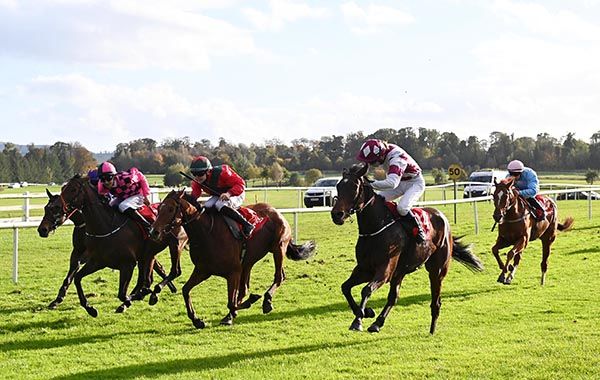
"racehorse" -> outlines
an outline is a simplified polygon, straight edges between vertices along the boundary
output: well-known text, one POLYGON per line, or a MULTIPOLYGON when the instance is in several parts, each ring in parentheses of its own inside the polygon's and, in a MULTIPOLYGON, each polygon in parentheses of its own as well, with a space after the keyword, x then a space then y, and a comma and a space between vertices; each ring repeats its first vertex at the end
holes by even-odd
POLYGON ((188 316, 196 328, 205 328, 205 323, 196 316, 190 296, 190 291, 196 286, 213 275, 225 278, 227 282, 229 312, 221 321, 221 325, 231 325, 237 314, 237 310, 247 308, 260 299, 260 295, 252 294, 243 302, 249 288, 251 270, 256 262, 263 258, 267 252, 272 252, 275 266, 274 282, 264 294, 262 307, 265 314, 273 310, 272 301, 273 295, 285 279, 283 264, 284 255, 295 261, 309 259, 315 252, 315 242, 310 241, 302 245, 297 245, 292 242, 290 226, 281 213, 269 205, 262 203, 249 206, 259 217, 264 218, 262 226, 257 226, 247 241, 237 239, 230 231, 222 214, 208 211, 183 191, 171 191, 164 199, 159 207, 157 219, 153 224, 151 235, 158 239, 181 225, 190 237, 190 256, 194 266, 193 271, 182 290, 188 316))
MULTIPOLYGON (((180 255, 182 250, 187 242, 187 237, 181 229, 173 230, 171 234, 165 235, 162 240, 156 241, 147 238, 147 234, 137 222, 117 211, 103 202, 97 192, 89 184, 87 179, 77 175, 67 182, 62 188, 60 196, 64 211, 67 215, 77 209, 82 211, 85 219, 85 245, 88 252, 88 260, 74 276, 74 280, 81 306, 85 308, 89 315, 96 317, 98 313, 96 309, 88 303, 81 285, 82 278, 106 267, 120 271, 118 298, 124 303, 117 308, 115 312, 124 312, 131 304, 131 299, 127 294, 127 290, 135 265, 144 257, 153 256, 169 246, 171 261, 171 269, 169 274, 163 282, 170 282, 181 274, 180 263, 180 255)), ((138 285, 142 279, 142 271, 139 267, 138 285)))
POLYGON ((495 183, 495 190, 493 196, 495 209, 493 215, 494 220, 498 225, 498 236, 495 244, 491 249, 501 271, 497 281, 504 284, 510 284, 513 280, 523 252, 529 242, 539 238, 542 242, 541 285, 544 285, 546 276, 548 258, 551 252, 551 246, 556 239, 557 231, 570 230, 575 220, 571 217, 566 218, 562 223, 558 223, 558 213, 556 204, 552 199, 545 197, 538 198, 546 208, 546 218, 537 222, 525 201, 519 194, 519 190, 514 185, 514 178, 510 177, 495 183), (512 245, 513 247, 508 251, 505 264, 500 257, 499 250, 512 245))
MULTIPOLYGON (((84 216, 81 210, 75 209, 69 215, 65 214, 60 196, 51 194, 49 190, 45 189, 49 199, 47 203, 44 207, 44 215, 37 230, 40 237, 45 238, 60 226, 69 218, 74 224, 74 228, 72 236, 72 243, 73 247, 71 252, 69 269, 56 298, 47 306, 51 309, 55 309, 61 303, 62 303, 75 274, 79 269, 88 259, 88 254, 85 243, 85 223, 84 216)), ((157 263, 155 270, 163 279, 167 276, 161 264, 157 263)), ((177 290, 170 281, 167 285, 174 294, 177 290)), ((142 285, 138 283, 138 287, 142 285)))
POLYGON ((362 331, 362 319, 375 317, 374 309, 366 307, 370 295, 386 283, 391 282, 386 304, 380 314, 368 329, 369 332, 379 332, 398 297, 399 289, 405 276, 414 271, 424 264, 428 272, 432 296, 430 334, 434 333, 441 306, 441 290, 442 282, 448 271, 451 257, 475 271, 483 271, 483 264, 468 248, 451 235, 448 219, 439 211, 433 208, 421 208, 426 223, 422 223, 427 236, 423 243, 417 244, 396 219, 383 197, 376 194, 365 175, 369 166, 355 165, 350 169, 344 169, 342 178, 337 185, 338 196, 331 211, 332 222, 341 226, 353 213, 357 216, 359 235, 355 248, 355 252, 357 264, 349 278, 340 286, 355 317, 350 326, 350 330, 362 331), (353 287, 363 283, 369 283, 362 289, 360 305, 356 303, 351 292, 353 287))

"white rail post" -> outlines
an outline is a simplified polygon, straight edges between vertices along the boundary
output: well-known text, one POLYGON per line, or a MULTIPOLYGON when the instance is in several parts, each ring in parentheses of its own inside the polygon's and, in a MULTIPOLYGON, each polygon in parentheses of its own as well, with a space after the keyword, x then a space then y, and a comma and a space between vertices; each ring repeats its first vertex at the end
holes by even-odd
POLYGON ((298 208, 301 208, 302 206, 302 193, 301 189, 298 189, 298 208))
POLYGON ((592 192, 591 189, 588 193, 588 219, 592 220, 592 192))
POLYGON ((294 242, 298 242, 298 212, 295 212, 293 213, 294 217, 294 242))
POLYGON ((28 221, 29 219, 30 213, 30 209, 29 205, 30 205, 29 197, 29 193, 27 190, 24 194, 23 192, 24 199, 23 210, 24 212, 22 220, 24 221, 28 221))
POLYGON ((13 231, 13 271, 12 275, 13 283, 16 284, 18 283, 18 228, 14 226, 13 231))
POLYGON ((475 235, 476 233, 477 235, 479 230, 478 225, 478 216, 477 201, 473 201, 474 213, 475 235))

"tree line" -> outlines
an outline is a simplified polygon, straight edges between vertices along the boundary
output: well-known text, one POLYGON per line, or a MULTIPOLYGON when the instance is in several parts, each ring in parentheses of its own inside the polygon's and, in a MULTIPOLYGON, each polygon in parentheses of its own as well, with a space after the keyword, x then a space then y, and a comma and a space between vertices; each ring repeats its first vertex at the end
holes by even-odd
MULTIPOLYGON (((193 142, 189 137, 166 139, 160 143, 148 137, 118 144, 111 159, 120 171, 135 166, 145 173, 166 173, 165 181, 180 181, 179 170, 185 170, 194 156, 205 155, 216 165, 227 163, 246 179, 254 178, 295 185, 303 185, 303 176, 299 174, 315 168, 320 171, 340 171, 356 162, 355 156, 363 142, 369 138, 376 138, 400 145, 425 169, 437 169, 442 171, 450 165, 457 163, 464 167, 468 172, 482 168, 504 168, 510 159, 519 159, 536 170, 547 171, 561 171, 595 169, 600 168, 600 131, 594 134, 586 141, 576 138, 573 132, 559 138, 541 132, 536 138, 515 136, 501 132, 492 132, 487 140, 472 136, 462 140, 452 132, 441 132, 432 129, 407 127, 398 129, 379 129, 375 133, 367 135, 360 131, 341 136, 323 136, 319 140, 295 139, 288 145, 277 139, 268 140, 261 144, 232 144, 221 138, 215 145, 206 139, 193 142)), ((83 173, 98 164, 89 150, 77 143, 56 142, 53 146, 40 148, 30 145, 26 154, 22 156, 14 144, 7 143, 0 155, 0 182, 24 181, 33 182, 63 182, 75 173, 83 173)))

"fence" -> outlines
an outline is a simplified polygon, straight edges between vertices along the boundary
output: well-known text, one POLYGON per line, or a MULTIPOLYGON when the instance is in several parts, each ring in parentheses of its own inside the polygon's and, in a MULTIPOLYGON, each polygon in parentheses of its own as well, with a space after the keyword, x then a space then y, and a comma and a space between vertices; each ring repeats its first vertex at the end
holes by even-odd
MULTIPOLYGON (((30 228, 39 226, 39 221, 26 220, 24 221, 16 221, 0 222, 0 229, 13 229, 13 269, 12 278, 15 285, 18 281, 18 250, 19 242, 18 240, 19 228, 30 228)), ((483 197, 435 201, 423 201, 417 202, 416 206, 454 205, 464 203, 473 203, 474 230, 475 235, 479 233, 479 225, 477 203, 479 202, 492 200, 492 196, 485 196, 483 197)), ((556 189, 541 191, 539 194, 552 195, 556 198, 558 194, 589 192, 588 201, 588 218, 592 219, 592 191, 600 191, 600 186, 588 186, 568 189, 556 189)), ((311 213, 328 212, 332 209, 329 207, 316 207, 314 208, 297 208, 279 209, 279 211, 285 214, 293 214, 294 236, 294 240, 298 241, 298 215, 302 213, 311 213)), ((25 205, 29 204, 28 199, 33 198, 43 198, 47 195, 30 195, 26 193, 29 197, 25 197, 24 210, 29 210, 25 205)), ((282 188, 282 190, 301 190, 307 188, 282 188)), ((439 185, 434 187, 446 187, 455 185, 451 184, 449 185, 439 185)), ((16 198, 16 196, 5 196, 2 198, 16 198)), ((554 186, 568 186, 570 185, 554 184, 554 186)), ((161 191, 156 191, 154 196, 161 191)), ((24 214, 28 217, 28 211, 24 214)), ((456 224, 456 213, 454 216, 456 224)), ((68 220, 66 224, 71 224, 68 220)), ((429 189, 434 186, 428 186, 429 189)), ((273 188, 264 188, 270 190, 273 188)))

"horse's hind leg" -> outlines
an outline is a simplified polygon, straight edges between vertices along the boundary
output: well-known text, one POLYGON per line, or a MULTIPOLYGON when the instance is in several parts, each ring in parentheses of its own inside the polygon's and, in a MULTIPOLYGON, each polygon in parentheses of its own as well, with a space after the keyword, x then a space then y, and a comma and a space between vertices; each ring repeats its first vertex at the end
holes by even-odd
POLYGON ((120 268, 118 297, 123 303, 114 311, 117 313, 121 313, 131 306, 131 298, 127 295, 127 290, 132 277, 133 271, 135 267, 135 263, 130 265, 125 265, 120 268))
POLYGON ((71 253, 70 260, 70 264, 68 272, 60 288, 59 289, 57 297, 47 306, 51 309, 55 309, 58 305, 62 303, 67 292, 68 288, 73 280, 75 274, 79 269, 82 263, 80 261, 83 254, 73 249, 71 253))
POLYGON ((240 283, 238 291, 238 310, 242 309, 246 309, 250 307, 257 301, 262 297, 257 294, 250 294, 244 302, 244 300, 249 290, 250 278, 250 274, 252 267, 247 267, 242 269, 242 273, 240 277, 240 283))
POLYGON ((198 272, 195 267, 188 280, 182 288, 182 295, 184 299, 185 304, 188 317, 192 322, 197 329, 201 329, 205 327, 205 323, 200 319, 196 316, 191 299, 190 294, 191 290, 200 283, 210 277, 210 274, 198 272))
POLYGON ((387 302, 383 309, 379 315, 373 323, 368 329, 369 332, 379 332, 383 326, 388 315, 394 305, 396 304, 399 293, 399 289, 401 285, 403 279, 405 275, 404 273, 400 274, 396 273, 390 282, 390 288, 387 299, 387 302))
MULTIPOLYGON (((441 292, 442 282, 448 271, 449 264, 449 260, 440 266, 432 264, 428 260, 426 267, 429 273, 430 286, 432 298, 430 306, 431 310, 431 315, 430 334, 434 334, 441 307, 441 292)), ((451 257, 450 252, 447 256, 443 257, 451 257)))
POLYGON ((168 275, 163 277, 162 276, 163 280, 154 287, 153 293, 151 297, 151 302, 156 298, 156 302, 150 304, 155 304, 158 300, 157 296, 162 290, 165 285, 168 285, 171 291, 175 294, 176 290, 171 282, 177 278, 181 275, 181 271, 180 258, 181 253, 178 242, 174 242, 169 244, 169 248, 171 263, 171 267, 170 271, 168 275))
POLYGON ((272 284, 269 289, 265 292, 262 306, 264 315, 270 312, 273 310, 272 299, 276 290, 280 287, 285 278, 285 275, 283 267, 283 261, 284 253, 287 249, 287 243, 279 246, 278 249, 273 252, 274 264, 275 268, 274 279, 272 284))
POLYGON ((556 238, 555 234, 546 239, 542 239, 542 246, 543 252, 541 264, 541 283, 542 287, 545 284, 546 274, 548 266, 548 259, 550 255, 551 251, 551 246, 556 238))
POLYGON ((74 277, 74 281, 81 306, 84 307, 88 314, 93 317, 97 317, 98 311, 94 307, 89 305, 82 288, 81 282, 82 278, 86 276, 95 272, 104 267, 95 261, 90 260, 78 271, 76 273, 74 277))

